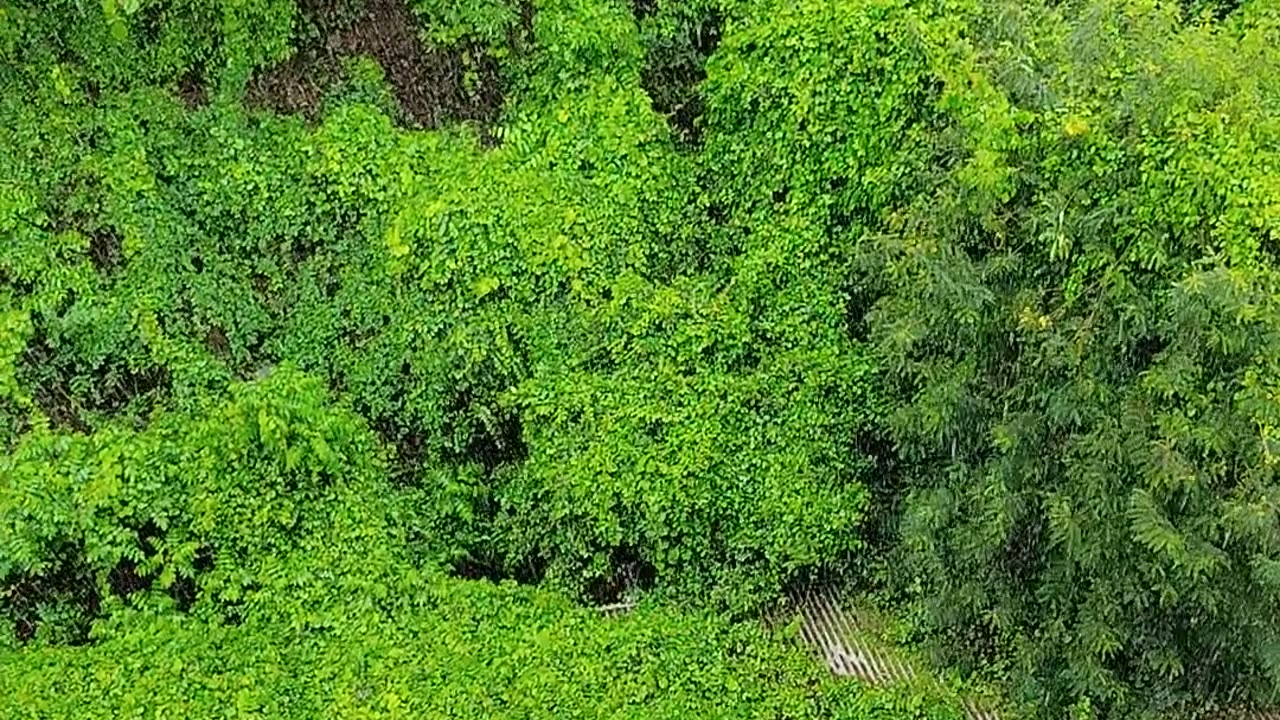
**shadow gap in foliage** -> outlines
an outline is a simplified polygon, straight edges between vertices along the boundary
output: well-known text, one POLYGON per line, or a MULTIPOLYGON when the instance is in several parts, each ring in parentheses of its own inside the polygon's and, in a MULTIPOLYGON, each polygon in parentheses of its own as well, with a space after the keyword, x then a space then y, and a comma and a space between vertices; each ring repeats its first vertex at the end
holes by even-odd
POLYGON ((506 562, 485 551, 477 550, 468 553, 450 564, 450 576, 461 579, 477 581, 485 581, 495 584, 506 582, 514 582, 521 585, 539 585, 544 581, 547 571, 547 563, 539 558, 529 557, 515 563, 506 562))
MULTIPOLYGON (((94 429, 93 416, 119 417, 140 400, 154 403, 171 394, 173 385, 169 369, 159 366, 134 368, 120 358, 111 359, 92 368, 82 368, 65 358, 63 349, 72 349, 66 345, 55 346, 49 338, 47 329, 40 323, 36 323, 35 331, 25 350, 19 372, 20 383, 30 388, 35 405, 50 419, 54 427, 78 433, 89 433, 94 429), (84 373, 91 373, 94 379, 85 392, 77 392, 75 378, 84 373)), ((145 413, 135 415, 135 420, 143 421, 145 413)))
POLYGON ((657 9, 658 0, 631 0, 631 6, 634 18, 639 22, 653 15, 657 9))
POLYGON ((207 105, 209 101, 209 95, 206 86, 206 78, 199 68, 192 68, 180 77, 177 84, 177 96, 189 110, 197 110, 207 105))
POLYGON ((474 429, 465 451, 466 458, 472 462, 477 462, 484 467, 486 474, 491 475, 501 467, 518 464, 527 459, 529 451, 523 438, 521 422, 518 416, 513 413, 501 413, 491 427, 482 424, 474 429))
POLYGON ((623 545, 613 549, 610 554, 608 573, 596 578, 587 585, 585 592, 586 599, 596 606, 607 606, 630 601, 639 594, 653 589, 657 581, 657 568, 642 557, 641 553, 631 546, 623 545))
MULTIPOLYGON (((648 49, 645 65, 641 73, 641 84, 650 97, 653 109, 666 119, 677 142, 686 147, 695 148, 701 143, 701 119, 705 111, 705 104, 699 87, 706 78, 705 63, 721 41, 723 20, 719 13, 713 11, 692 27, 683 36, 667 42, 658 43, 648 49)), ((633 5, 638 20, 648 16, 653 10, 654 3, 647 0, 637 0, 633 5)))
POLYGON ((66 624, 56 630, 62 643, 73 647, 90 643, 89 632, 93 622, 99 616, 101 600, 92 570, 88 567, 83 544, 66 543, 50 555, 54 558, 51 569, 41 573, 15 574, 0 580, 0 613, 9 621, 18 642, 23 643, 33 640, 43 624, 57 618, 59 608, 66 608, 70 617, 61 618, 66 624))
POLYGON ((285 114, 296 114, 312 122, 319 118, 327 91, 343 78, 342 59, 365 56, 374 60, 380 65, 399 106, 399 121, 411 128, 437 128, 452 122, 473 122, 480 127, 483 137, 492 142, 494 138, 492 131, 504 102, 504 89, 498 63, 483 47, 465 43, 453 48, 432 47, 422 41, 416 19, 404 0, 368 0, 352 13, 350 3, 328 1, 304 3, 303 12, 316 37, 302 40, 293 58, 253 76, 247 89, 246 105, 285 114))

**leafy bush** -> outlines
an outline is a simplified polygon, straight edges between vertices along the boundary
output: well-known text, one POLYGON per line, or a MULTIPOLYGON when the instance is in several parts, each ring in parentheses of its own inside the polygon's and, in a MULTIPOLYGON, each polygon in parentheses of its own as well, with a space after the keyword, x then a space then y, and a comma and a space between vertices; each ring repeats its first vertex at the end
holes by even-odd
POLYGON ((867 499, 859 479, 866 465, 849 441, 874 415, 865 382, 870 366, 838 330, 840 309, 820 304, 830 290, 812 282, 803 263, 787 268, 782 258, 797 262, 802 251, 779 237, 776 244, 743 257, 733 292, 715 291, 704 283, 654 287, 629 277, 613 287, 610 300, 535 339, 534 352, 560 361, 518 386, 508 398, 521 416, 530 458, 497 487, 499 546, 510 552, 533 552, 554 576, 585 570, 594 583, 610 565, 610 552, 629 551, 654 572, 661 585, 692 597, 718 595, 733 602, 775 594, 799 570, 840 569, 859 547, 857 532, 867 499))
POLYGON ((645 610, 627 618, 606 619, 542 592, 468 581, 419 586, 388 613, 343 603, 310 605, 308 620, 246 618, 240 625, 203 624, 193 618, 142 611, 128 613, 92 648, 65 648, 0 655, 0 709, 13 718, 114 717, 166 711, 190 717, 215 717, 230 712, 276 717, 431 717, 594 718, 604 714, 623 718, 754 717, 763 714, 815 720, 958 719, 961 713, 922 696, 848 686, 836 691, 807 657, 781 649, 753 627, 729 624, 717 616, 645 610))
MULTIPOLYGON (((193 109, 146 86, 99 90, 100 98, 50 96, 10 104, 14 241, 4 257, 15 321, 29 341, 12 352, 14 385, 7 409, 12 438, 34 422, 87 433, 176 407, 194 411, 229 385, 285 361, 321 377, 392 447, 396 479, 418 488, 414 526, 430 551, 499 576, 541 577, 577 595, 602 595, 639 564, 658 582, 744 608, 770 600, 783 585, 802 574, 838 570, 858 547, 862 462, 850 439, 873 416, 861 354, 841 333, 840 279, 828 257, 807 247, 814 235, 762 234, 728 258, 707 254, 699 230, 705 219, 692 159, 679 153, 639 84, 643 56, 638 28, 618 7, 539 4, 533 30, 539 45, 527 98, 510 106, 498 148, 484 149, 467 129, 414 134, 393 128, 377 76, 366 67, 313 128, 220 101, 193 109), (630 429, 620 436, 571 416, 598 402, 630 429), (631 493, 638 480, 653 490, 623 498, 581 491, 611 486, 631 493), (39 150, 50 143, 73 150, 49 157, 39 150), (590 396, 571 390, 581 380, 593 383, 590 396), (686 404, 670 406, 673 392, 684 392, 686 404), (794 394, 803 404, 787 407, 782 394, 794 394), (647 380, 654 364, 671 369, 647 380)), ((143 49, 123 44, 118 51, 143 63, 143 49)))
POLYGON ((230 401, 193 416, 164 415, 143 431, 109 428, 78 438, 35 429, 0 467, 4 534, 0 570, 14 604, 12 577, 48 574, 55 547, 79 547, 82 581, 97 585, 93 618, 75 617, 88 608, 40 607, 39 632, 23 647, 0 651, 0 707, 7 718, 114 717, 159 711, 208 718, 230 711, 280 717, 597 717, 602 711, 626 717, 736 717, 764 712, 798 718, 959 718, 943 696, 832 687, 812 660, 764 635, 758 625, 730 623, 721 615, 644 607, 629 616, 609 618, 542 590, 443 579, 407 561, 402 515, 406 493, 390 489, 372 435, 352 413, 325 405, 323 386, 284 367, 264 380, 234 387, 230 401), (63 647, 75 622, 89 626, 89 647, 63 647), (177 609, 183 582, 196 588, 177 609))
POLYGON ((86 436, 68 436, 37 425, 0 464, 0 521, 5 529, 0 561, 7 611, 42 637, 67 638, 134 593, 146 589, 168 592, 179 604, 193 602, 196 589, 209 607, 244 604, 259 590, 289 586, 296 571, 282 561, 296 550, 334 574, 359 582, 359 568, 393 548, 398 531, 391 525, 391 497, 377 488, 386 481, 373 436, 356 416, 327 407, 323 386, 283 368, 264 381, 235 387, 227 403, 194 416, 162 415, 143 431, 113 425, 86 436), (32 587, 48 581, 79 584, 81 606, 33 608, 32 587), (47 621, 49 612, 68 621, 70 627, 47 621))
MULTIPOLYGON (((829 242, 879 229, 880 219, 920 187, 916 176, 925 168, 937 81, 931 62, 927 30, 928 7, 918 9, 898 0, 843 2, 753 3, 743 17, 731 21, 715 54, 709 59, 705 87, 708 133, 706 155, 715 201, 728 210, 741 208, 749 227, 773 225, 767 218, 782 211, 804 214, 826 232, 829 242)), ((831 252, 848 251, 838 244, 831 252)))
POLYGON ((435 42, 447 45, 466 40, 479 43, 492 48, 505 48, 520 19, 520 7, 506 0, 481 0, 474 2, 459 2, 455 0, 416 0, 413 4, 414 11, 422 18, 431 39, 435 42))

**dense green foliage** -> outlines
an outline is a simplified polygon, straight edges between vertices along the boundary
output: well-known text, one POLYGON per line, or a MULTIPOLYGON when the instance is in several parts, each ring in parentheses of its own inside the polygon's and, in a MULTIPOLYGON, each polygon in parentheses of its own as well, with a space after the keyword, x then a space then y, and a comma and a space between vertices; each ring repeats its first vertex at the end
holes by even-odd
POLYGON ((326 408, 324 386, 289 369, 263 381, 234 387, 227 403, 190 415, 164 415, 142 431, 105 431, 75 438, 35 429, 5 463, 5 561, 37 574, 72 549, 103 583, 101 618, 86 635, 74 624, 77 596, 49 594, 30 650, 0 654, 0 714, 15 718, 175 716, 351 717, 753 717, 764 713, 796 718, 955 718, 946 706, 924 707, 913 693, 833 686, 804 654, 785 649, 751 625, 732 623, 714 614, 643 607, 628 616, 608 619, 545 591, 447 579, 411 561, 401 508, 372 447, 377 439, 351 411, 326 408), (199 580, 200 600, 190 597, 192 577, 199 580))
POLYGON ((978 64, 999 80, 1000 104, 987 103, 972 165, 958 170, 912 214, 901 233, 866 247, 885 296, 866 320, 900 398, 890 423, 909 482, 902 562, 922 595, 929 619, 971 657, 999 662, 1027 696, 1058 707, 1084 696, 1104 708, 1180 707, 1186 703, 1273 698, 1280 675, 1277 492, 1274 464, 1275 303, 1276 143, 1276 12, 1251 6, 1220 26, 1185 21, 1173 8, 1139 3, 1085 6, 1077 19, 1058 10, 996 7, 978 64))
POLYGON ((214 104, 193 113, 145 88, 123 93, 112 108, 85 107, 89 98, 50 98, 49 111, 67 115, 64 131, 14 94, 14 176, 31 178, 11 207, 17 234, 9 249, 17 309, 33 327, 18 385, 48 395, 35 403, 76 429, 95 429, 113 415, 143 416, 158 403, 189 404, 280 359, 322 376, 400 450, 404 480, 422 487, 434 507, 460 509, 421 518, 446 550, 501 574, 543 573, 575 593, 610 581, 612 553, 628 552, 673 584, 739 595, 761 583, 775 589, 796 568, 839 559, 854 549, 861 506, 845 405, 857 405, 859 362, 838 329, 839 308, 773 309, 774 320, 755 311, 779 291, 804 304, 811 277, 779 274, 790 238, 773 238, 713 274, 682 275, 697 253, 691 161, 677 154, 637 82, 642 56, 630 18, 617 9, 621 38, 596 36, 607 15, 573 38, 550 6, 538 14, 534 35, 549 27, 545 63, 562 65, 553 86, 532 88, 529 102, 509 108, 500 148, 484 151, 467 132, 400 134, 381 111, 362 103, 345 103, 314 129, 214 104), (789 408, 778 405, 794 391, 815 399, 789 408), (742 443, 771 446, 761 455, 732 449, 742 443), (48 145, 69 148, 65 159, 47 156, 48 145), (57 263, 50 253, 68 253, 79 261, 57 263), (637 484, 635 472, 658 474, 637 484), (67 217, 49 216, 51 202, 67 217))
POLYGON ((116 617, 132 631, 117 635, 108 630, 92 649, 60 648, 14 663, 0 658, 0 681, 6 718, 174 716, 179 717, 382 718, 738 718, 769 717, 877 720, 960 720, 961 712, 923 704, 918 696, 899 690, 868 690, 816 677, 817 669, 807 657, 781 651, 749 626, 731 626, 713 615, 684 615, 647 611, 611 622, 534 591, 455 582, 418 591, 404 609, 386 612, 317 606, 311 611, 336 615, 341 620, 298 623, 273 619, 247 621, 235 627, 208 627, 179 615, 130 612, 116 617))
POLYGON ((834 684, 744 619, 803 583, 846 580, 877 587, 939 659, 996 680, 1028 714, 1139 717, 1274 701, 1280 688, 1279 354, 1280 8, 1274 1, 1165 3, 1152 0, 634 0, 120 0, 35 3, 0 2, 0 524, 0 683, 4 714, 22 717, 257 714, 263 716, 951 717, 952 706, 928 693, 834 684), (635 616, 606 619, 574 603, 611 603, 648 593, 635 616))

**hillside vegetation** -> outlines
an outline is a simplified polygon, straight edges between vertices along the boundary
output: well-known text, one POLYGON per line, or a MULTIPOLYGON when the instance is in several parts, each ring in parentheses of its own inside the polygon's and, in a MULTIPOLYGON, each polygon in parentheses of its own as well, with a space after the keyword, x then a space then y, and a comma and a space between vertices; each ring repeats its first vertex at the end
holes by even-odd
POLYGON ((876 598, 937 665, 1001 687, 1012 715, 1034 718, 1179 718, 1280 701, 1280 1, 1077 0, 0 0, 0 589, 0 717, 960 718, 958 701, 937 687, 874 688, 837 680, 754 620, 794 589, 833 582, 876 598), (602 617, 592 606, 637 603, 624 617, 602 617))

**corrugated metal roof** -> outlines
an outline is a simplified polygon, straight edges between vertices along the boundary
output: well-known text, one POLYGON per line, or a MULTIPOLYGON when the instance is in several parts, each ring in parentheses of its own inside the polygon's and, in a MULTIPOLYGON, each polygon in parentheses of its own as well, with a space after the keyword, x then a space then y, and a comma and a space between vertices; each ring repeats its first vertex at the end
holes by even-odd
MULTIPOLYGON (((833 673, 839 676, 854 677, 869 683, 880 684, 907 680, 917 676, 917 671, 904 657, 875 642, 870 642, 866 639, 874 636, 874 629, 860 619, 857 613, 850 612, 831 589, 805 592, 791 598, 800 619, 800 639, 816 651, 833 673)), ((998 714, 974 700, 965 700, 965 710, 969 720, 998 720, 998 714)))
POLYGON ((606 616, 611 617, 623 615, 629 612, 634 608, 634 604, 630 602, 620 602, 607 605, 599 606, 596 609, 602 614, 606 616))

